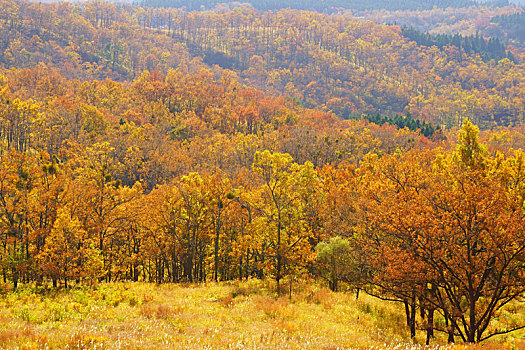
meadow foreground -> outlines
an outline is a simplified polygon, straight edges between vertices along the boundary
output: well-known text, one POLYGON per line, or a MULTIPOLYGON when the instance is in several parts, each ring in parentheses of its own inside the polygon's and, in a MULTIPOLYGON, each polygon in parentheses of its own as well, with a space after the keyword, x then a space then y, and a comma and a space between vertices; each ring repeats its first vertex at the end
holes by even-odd
MULTIPOLYGON (((70 291, 23 289, 15 293, 6 291, 0 298, 0 349, 45 349, 49 348, 72 349, 319 349, 414 349, 425 348, 423 334, 413 342, 409 339, 401 304, 382 301, 363 294, 356 301, 354 293, 333 293, 323 288, 308 284, 298 284, 291 300, 287 297, 276 298, 268 282, 253 281, 194 285, 130 283, 100 284, 94 287, 73 287, 70 291)), ((524 349, 523 333, 516 333, 477 347, 485 349, 524 349)), ((447 346, 439 336, 430 348, 449 349, 461 349, 467 346, 447 346)))

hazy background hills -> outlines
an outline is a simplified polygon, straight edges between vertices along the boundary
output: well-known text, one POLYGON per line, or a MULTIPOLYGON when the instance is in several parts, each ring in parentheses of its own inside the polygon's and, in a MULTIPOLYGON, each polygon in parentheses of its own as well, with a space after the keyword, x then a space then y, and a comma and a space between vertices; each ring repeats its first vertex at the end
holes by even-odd
POLYGON ((342 9, 365 10, 381 9, 396 10, 426 10, 436 8, 457 8, 473 6, 481 4, 489 6, 506 6, 510 4, 516 4, 523 3, 523 0, 491 0, 485 1, 463 0, 407 0, 403 1, 395 0, 377 0, 373 1, 361 0, 329 0, 319 1, 297 0, 250 0, 234 2, 219 0, 145 0, 138 3, 144 6, 161 7, 184 8, 188 10, 198 10, 211 9, 221 4, 231 5, 232 4, 241 4, 248 5, 261 10, 272 10, 289 8, 294 9, 317 11, 336 11, 342 9))

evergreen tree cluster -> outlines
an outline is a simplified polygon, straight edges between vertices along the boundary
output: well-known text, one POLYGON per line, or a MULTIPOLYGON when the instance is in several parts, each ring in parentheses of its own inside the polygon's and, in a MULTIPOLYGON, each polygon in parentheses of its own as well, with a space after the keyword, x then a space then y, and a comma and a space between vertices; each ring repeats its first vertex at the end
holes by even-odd
MULTIPOLYGON (((323 12, 335 8, 355 9, 359 10, 376 9, 403 10, 420 10, 431 9, 435 7, 439 8, 456 7, 454 8, 473 6, 477 3, 471 0, 426 0, 422 1, 418 0, 377 0, 372 2, 365 0, 329 0, 321 1, 299 0, 244 0, 237 3, 248 3, 260 10, 276 10, 288 8, 295 9, 317 11, 323 12)), ((210 9, 222 3, 232 3, 235 1, 219 0, 142 0, 141 6, 148 7, 183 8, 190 11, 210 9)))
POLYGON ((440 130, 439 126, 435 127, 430 123, 425 122, 418 119, 414 119, 410 113, 408 113, 405 115, 397 115, 393 117, 382 115, 378 113, 373 114, 353 115, 349 113, 343 113, 346 114, 341 117, 344 119, 364 119, 368 121, 377 125, 382 125, 386 123, 393 125, 401 129, 405 127, 412 131, 417 131, 418 129, 423 136, 428 137, 433 135, 440 130))
POLYGON ((504 15, 491 18, 491 22, 499 25, 505 32, 508 40, 514 40, 522 44, 525 44, 525 11, 510 15, 504 15))
POLYGON ((511 1, 507 0, 490 0, 488 1, 478 1, 479 4, 484 6, 493 7, 503 7, 511 5, 511 1))
POLYGON ((479 54, 485 62, 494 59, 498 61, 504 58, 507 58, 516 63, 516 60, 514 56, 511 52, 506 50, 506 46, 500 39, 491 37, 487 40, 480 35, 479 32, 475 35, 469 36, 464 36, 457 33, 453 35, 442 34, 434 35, 427 32, 418 31, 418 30, 412 27, 408 28, 403 26, 402 31, 403 36, 415 42, 419 45, 428 46, 426 47, 436 46, 441 49, 447 46, 456 46, 460 51, 460 53, 473 54, 479 54))

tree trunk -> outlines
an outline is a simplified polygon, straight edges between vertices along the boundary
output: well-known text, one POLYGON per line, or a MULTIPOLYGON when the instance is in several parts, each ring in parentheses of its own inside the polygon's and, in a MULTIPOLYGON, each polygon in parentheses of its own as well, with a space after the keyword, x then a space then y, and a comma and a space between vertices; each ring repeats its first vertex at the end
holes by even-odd
POLYGON ((430 343, 430 339, 433 338, 434 338, 434 309, 430 309, 428 310, 427 325, 427 330, 426 345, 429 345, 430 343))
POLYGON ((411 302, 411 319, 410 330, 411 338, 415 338, 416 334, 416 301, 415 296, 413 296, 411 302))
POLYGON ((407 326, 408 326, 410 330, 410 334, 411 338, 415 338, 416 332, 416 321, 415 323, 416 313, 415 296, 411 296, 410 303, 408 300, 404 300, 405 309, 407 322, 407 326))
POLYGON ((280 282, 281 276, 282 262, 282 258, 280 250, 281 246, 281 227, 280 212, 279 215, 279 221, 277 229, 277 244, 276 251, 277 249, 276 260, 277 260, 276 267, 276 278, 277 292, 279 296, 280 294, 280 282))
POLYGON ((447 342, 450 344, 455 342, 454 337, 455 325, 455 321, 451 318, 449 317, 448 313, 445 313, 445 320, 447 328, 448 334, 448 338, 447 342))
POLYGON ((243 271, 243 260, 242 255, 239 259, 239 281, 242 281, 243 271))
MULTIPOLYGON (((475 301, 473 297, 471 297, 469 317, 470 325, 467 335, 467 340, 470 344, 475 342, 476 328, 476 305, 475 301)), ((473 294, 472 292, 471 295, 473 294)))
POLYGON ((200 262, 200 279, 198 279, 202 282, 206 282, 206 273, 205 268, 204 257, 201 257, 200 262))
POLYGON ((134 263, 133 268, 133 281, 136 282, 139 280, 139 273, 138 264, 134 263))
POLYGON ((247 281, 249 277, 250 272, 249 263, 250 259, 249 254, 250 251, 248 247, 246 254, 245 272, 245 280, 247 281))
POLYGON ((193 276, 192 272, 193 262, 191 257, 192 256, 188 254, 185 258, 183 264, 183 276, 184 280, 191 282, 193 282, 193 276))
POLYGON ((12 270, 13 278, 13 288, 16 290, 18 286, 18 272, 14 266, 12 270))
POLYGON ((218 225, 218 223, 216 232, 214 248, 214 264, 215 262, 214 269, 214 281, 218 283, 218 279, 219 259, 219 249, 220 229, 218 225))
POLYGON ((293 282, 293 278, 290 274, 289 292, 289 300, 292 301, 292 288, 293 282))

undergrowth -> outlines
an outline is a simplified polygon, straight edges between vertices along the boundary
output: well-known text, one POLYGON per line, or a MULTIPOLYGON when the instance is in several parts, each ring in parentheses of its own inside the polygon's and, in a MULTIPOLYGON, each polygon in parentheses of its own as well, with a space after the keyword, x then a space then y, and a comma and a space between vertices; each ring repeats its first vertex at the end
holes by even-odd
MULTIPOLYGON (((5 290, 0 296, 0 349, 156 349, 160 348, 179 349, 417 349, 424 349, 424 335, 422 331, 413 341, 409 339, 402 305, 378 300, 362 293, 357 301, 354 293, 336 293, 310 282, 296 282, 290 296, 289 291, 278 296, 271 281, 250 280, 219 283, 177 285, 173 284, 157 285, 142 283, 101 284, 91 287, 77 286, 68 290, 46 289, 25 286, 14 292, 5 290)), ((486 342, 482 347, 470 346, 469 349, 525 349, 524 332, 486 342)), ((439 334, 431 348, 452 349, 439 334)), ((464 349, 465 345, 457 345, 453 349, 464 349)))

